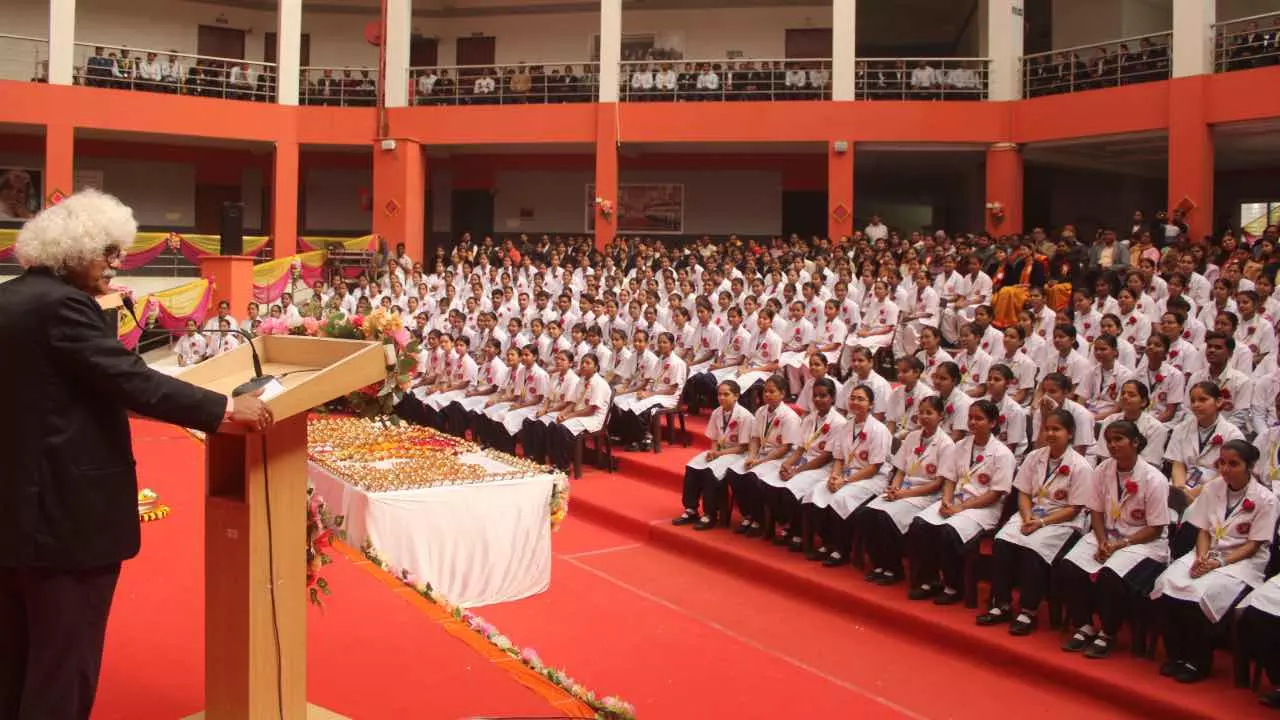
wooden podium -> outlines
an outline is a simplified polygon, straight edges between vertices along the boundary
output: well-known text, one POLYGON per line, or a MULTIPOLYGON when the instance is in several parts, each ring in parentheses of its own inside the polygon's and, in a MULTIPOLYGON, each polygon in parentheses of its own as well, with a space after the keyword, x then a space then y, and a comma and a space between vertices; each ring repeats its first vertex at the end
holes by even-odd
MULTIPOLYGON (((268 401, 276 423, 267 433, 217 433, 207 437, 207 481, 205 534, 206 719, 212 720, 286 720, 336 716, 306 704, 306 562, 307 414, 313 407, 386 378, 386 358, 381 343, 295 336, 265 336, 254 339, 264 374, 275 376, 285 389, 268 401)), ((188 369, 179 376, 184 380, 224 394, 254 376, 251 348, 248 344, 188 369)))

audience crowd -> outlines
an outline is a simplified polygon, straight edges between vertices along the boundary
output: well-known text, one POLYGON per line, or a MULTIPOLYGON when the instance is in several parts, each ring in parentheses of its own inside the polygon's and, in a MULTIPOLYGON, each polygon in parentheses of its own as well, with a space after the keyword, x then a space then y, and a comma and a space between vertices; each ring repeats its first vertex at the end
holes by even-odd
MULTIPOLYGON (((1071 627, 1061 649, 1098 660, 1112 653, 1125 623, 1133 651, 1144 655, 1153 633, 1163 639, 1168 653, 1159 673, 1187 684, 1209 676, 1215 648, 1235 622, 1248 651, 1280 682, 1280 580, 1272 553, 1280 504, 1272 485, 1280 474, 1280 374, 1277 370, 1277 227, 1255 237, 1189 238, 1182 214, 1161 212, 1082 239, 1070 225, 1051 235, 1039 228, 1020 236, 893 231, 877 218, 851 238, 704 239, 681 245, 627 237, 596 250, 589 237, 461 241, 422 264, 398 252, 353 283, 318 281, 301 307, 287 295, 266 311, 293 324, 331 313, 399 312, 424 344, 415 388, 397 408, 402 417, 565 468, 584 435, 608 435, 631 451, 649 449, 657 413, 710 411, 711 449, 688 462, 679 524, 709 531, 736 509, 735 534, 767 540, 829 568, 859 562, 871 584, 905 584, 907 599, 944 605, 976 600, 971 558, 985 538, 992 542, 991 601, 975 622, 1026 636, 1061 612, 1071 627)), ((201 348, 193 326, 184 349, 192 361, 227 348, 201 348)), ((252 304, 238 325, 253 331, 261 308, 252 304)), ((226 328, 236 323, 225 306, 209 323, 226 328)))

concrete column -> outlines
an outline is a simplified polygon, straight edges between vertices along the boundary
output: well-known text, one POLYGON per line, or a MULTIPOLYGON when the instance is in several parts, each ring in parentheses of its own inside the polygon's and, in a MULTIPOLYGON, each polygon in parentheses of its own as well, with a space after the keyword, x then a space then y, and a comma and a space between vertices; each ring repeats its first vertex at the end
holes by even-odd
POLYGON ((600 25, 599 92, 599 102, 606 103, 619 102, 619 89, 622 31, 622 0, 601 0, 600 25))
POLYGON ((276 70, 277 100, 278 104, 296 106, 299 100, 302 0, 279 0, 277 14, 277 66, 276 70))
POLYGON ((988 77, 989 96, 991 100, 1003 101, 1020 99, 1021 95, 1021 59, 1023 54, 1024 20, 1023 0, 983 0, 985 7, 986 30, 982 47, 985 55, 991 60, 988 77))
POLYGON ((615 117, 616 105, 606 104, 597 106, 597 125, 595 159, 595 196, 611 204, 614 210, 611 216, 606 217, 599 208, 593 206, 591 210, 594 214, 595 248, 602 249, 615 238, 618 219, 617 214, 618 209, 619 163, 615 117))
POLYGON ((427 170, 423 145, 411 140, 397 139, 395 150, 385 150, 374 146, 373 173, 374 191, 372 228, 374 233, 384 237, 390 250, 403 241, 408 256, 419 261, 424 260, 426 217, 425 203, 427 170))
POLYGON ((299 157, 300 149, 298 143, 292 140, 276 142, 273 161, 271 231, 274 258, 282 258, 291 256, 297 253, 299 206, 299 157))
POLYGON ((385 0, 386 17, 382 47, 385 59, 384 95, 386 107, 404 107, 408 105, 408 73, 410 57, 410 38, 412 30, 412 0, 385 0))
POLYGON ((74 126, 63 124, 48 124, 45 129, 44 197, 41 206, 47 207, 53 204, 50 199, 68 195, 78 190, 74 186, 74 126))
POLYGON ((1172 76, 1176 78, 1212 73, 1214 44, 1213 26, 1216 16, 1216 0, 1179 0, 1173 3, 1172 76))
POLYGON ((69 85, 73 84, 74 49, 75 34, 76 0, 50 0, 49 7, 48 56, 49 63, 48 78, 49 84, 69 85))
POLYGON ((1020 234, 1023 230, 1023 161, 1018 147, 1012 143, 996 143, 987 150, 985 168, 986 177, 985 204, 986 231, 993 236, 1020 234))
POLYGON ((855 100, 856 84, 856 18, 857 0, 833 0, 832 31, 832 100, 855 100))
POLYGON ((854 143, 846 141, 838 140, 830 143, 828 150, 828 196, 827 237, 834 243, 846 236, 851 237, 853 233, 854 183, 854 143))
POLYGON ((1214 233, 1214 148, 1211 128, 1206 119, 1204 107, 1209 102, 1207 84, 1210 78, 1202 75, 1194 77, 1175 78, 1170 88, 1168 143, 1168 207, 1170 212, 1181 207, 1185 212, 1189 238, 1195 241, 1214 233))

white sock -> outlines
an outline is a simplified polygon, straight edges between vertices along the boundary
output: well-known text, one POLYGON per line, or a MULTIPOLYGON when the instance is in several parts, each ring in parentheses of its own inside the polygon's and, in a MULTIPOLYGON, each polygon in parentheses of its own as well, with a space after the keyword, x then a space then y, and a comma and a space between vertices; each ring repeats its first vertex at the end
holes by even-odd
POLYGON ((1077 633, 1087 636, 1097 635, 1098 631, 1090 624, 1086 624, 1085 626, 1078 628, 1077 633))

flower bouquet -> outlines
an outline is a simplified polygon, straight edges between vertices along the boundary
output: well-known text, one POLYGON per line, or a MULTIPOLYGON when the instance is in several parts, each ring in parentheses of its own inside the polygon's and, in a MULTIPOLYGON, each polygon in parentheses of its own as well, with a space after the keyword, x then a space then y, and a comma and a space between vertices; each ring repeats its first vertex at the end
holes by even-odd
POLYGON ((378 341, 382 343, 385 352, 387 375, 382 382, 372 384, 349 394, 344 399, 347 409, 366 418, 385 416, 392 424, 399 421, 393 409, 411 387, 413 373, 417 367, 421 343, 412 337, 399 316, 378 308, 367 316, 358 315, 348 316, 342 313, 332 313, 324 322, 314 321, 314 325, 305 322, 297 328, 298 334, 315 334, 322 337, 378 341))
POLYGON ((346 533, 342 528, 344 521, 344 516, 330 514, 323 499, 314 493, 314 488, 308 487, 307 518, 307 590, 310 601, 317 606, 324 606, 321 597, 330 595, 331 591, 325 578, 321 574, 322 568, 332 562, 329 552, 334 534, 343 539, 346 533))

